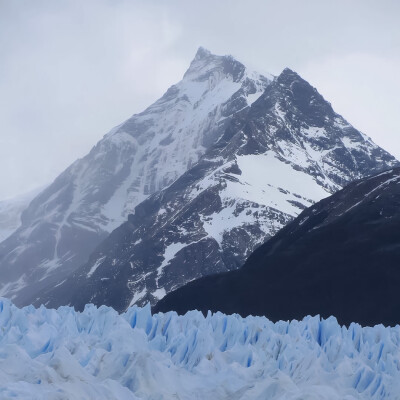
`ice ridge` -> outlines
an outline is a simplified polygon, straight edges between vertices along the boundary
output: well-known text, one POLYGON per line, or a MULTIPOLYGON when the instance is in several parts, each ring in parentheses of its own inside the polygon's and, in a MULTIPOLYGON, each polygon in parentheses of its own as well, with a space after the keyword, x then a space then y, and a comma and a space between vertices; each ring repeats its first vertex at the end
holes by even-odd
POLYGON ((363 327, 354 323, 348 327, 340 326, 333 316, 325 320, 318 317, 306 317, 300 321, 274 323, 263 317, 242 318, 238 315, 210 314, 205 317, 195 310, 181 317, 173 312, 152 315, 149 307, 132 307, 121 315, 111 308, 88 305, 81 314, 68 307, 61 307, 57 310, 30 306, 20 309, 5 299, 0 299, 0 399, 58 399, 62 398, 107 399, 282 399, 400 399, 400 326, 392 327, 363 327))

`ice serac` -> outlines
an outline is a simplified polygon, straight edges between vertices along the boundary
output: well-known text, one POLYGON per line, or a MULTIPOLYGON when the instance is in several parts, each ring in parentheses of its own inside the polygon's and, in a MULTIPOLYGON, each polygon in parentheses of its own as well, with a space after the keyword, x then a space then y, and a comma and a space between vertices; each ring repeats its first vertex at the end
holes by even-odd
POLYGON ((348 327, 340 326, 334 318, 307 317, 299 321, 273 323, 265 318, 249 317, 244 319, 236 315, 210 314, 205 317, 199 312, 192 312, 180 317, 173 313, 151 315, 149 308, 132 307, 125 314, 119 315, 112 308, 87 306, 83 313, 76 313, 72 308, 64 307, 57 310, 28 308, 18 309, 6 300, 0 301, 0 399, 86 399, 107 400, 172 399, 191 400, 195 399, 292 400, 304 399, 339 400, 398 400, 400 391, 400 326, 391 328, 380 325, 369 329, 353 323, 348 327))
POLYGON ((325 317, 333 315, 342 323, 358 322, 364 325, 373 325, 381 323, 394 326, 400 323, 400 298, 398 294, 400 282, 400 167, 351 183, 342 190, 323 200, 306 210, 251 255, 240 270, 205 278, 192 282, 163 298, 155 307, 156 311, 176 310, 179 314, 195 308, 206 314, 208 310, 245 315, 264 315, 273 320, 300 319, 309 314, 319 314, 325 317))
POLYGON ((168 89, 164 96, 140 114, 136 114, 110 132, 84 157, 76 161, 45 190, 38 195, 22 215, 22 226, 10 237, 0 245, 0 294, 12 298, 18 304, 27 304, 43 287, 60 283, 65 276, 85 262, 92 251, 110 232, 124 222, 137 205, 150 195, 166 187, 196 163, 201 155, 220 138, 233 116, 244 109, 262 93, 272 79, 251 71, 231 56, 217 56, 204 49, 200 48, 182 80, 168 89))
MULTIPOLYGON (((94 252, 87 263, 58 287, 42 293, 37 302, 53 306, 70 303, 81 310, 86 303, 107 304, 122 312, 131 304, 154 303, 166 294, 192 280, 203 276, 238 269, 255 249, 305 209, 353 180, 394 165, 398 162, 337 114, 316 90, 293 71, 285 69, 250 107, 245 107, 230 120, 219 140, 207 150, 197 163, 167 188, 153 195, 139 205, 124 224, 113 232, 94 252)), ((229 70, 235 76, 236 67, 229 64, 229 70)), ((201 60, 207 60, 207 53, 200 52, 201 60)), ((189 71, 200 61, 195 59, 189 71)))

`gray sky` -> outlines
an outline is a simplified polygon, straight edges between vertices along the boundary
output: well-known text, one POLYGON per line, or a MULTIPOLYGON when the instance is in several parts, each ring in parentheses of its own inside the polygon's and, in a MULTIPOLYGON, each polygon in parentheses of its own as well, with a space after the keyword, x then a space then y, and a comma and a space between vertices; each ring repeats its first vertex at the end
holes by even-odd
POLYGON ((16 195, 48 183, 77 158, 84 156, 107 131, 133 114, 139 112, 163 94, 170 85, 179 81, 200 44, 217 54, 230 54, 251 67, 277 75, 287 65, 306 79, 351 123, 400 159, 400 1, 396 0, 283 0, 279 1, 259 0, 145 1, 121 0, 0 0, 0 199, 16 195))

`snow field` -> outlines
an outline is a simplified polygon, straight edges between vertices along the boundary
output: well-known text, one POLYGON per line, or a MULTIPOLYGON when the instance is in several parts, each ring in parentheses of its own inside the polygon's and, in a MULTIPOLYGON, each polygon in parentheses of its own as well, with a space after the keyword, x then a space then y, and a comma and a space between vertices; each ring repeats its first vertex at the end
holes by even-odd
POLYGON ((229 316, 219 313, 204 316, 195 310, 181 317, 173 313, 151 315, 150 308, 131 307, 125 314, 119 315, 112 308, 87 306, 81 314, 68 307, 62 307, 57 310, 29 306, 20 310, 7 299, 0 299, 0 399, 241 399, 400 399, 400 325, 393 328, 381 326, 370 328, 352 324, 349 328, 341 327, 333 317, 323 321, 318 317, 306 317, 301 321, 273 323, 264 317, 249 317, 244 319, 236 315, 229 316))

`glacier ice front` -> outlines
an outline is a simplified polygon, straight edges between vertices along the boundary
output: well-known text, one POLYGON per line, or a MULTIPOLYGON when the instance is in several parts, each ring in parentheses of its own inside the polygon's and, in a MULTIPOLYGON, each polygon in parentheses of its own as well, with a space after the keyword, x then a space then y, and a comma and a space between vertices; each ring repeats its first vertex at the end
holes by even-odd
POLYGON ((353 324, 348 328, 340 326, 333 317, 323 321, 318 317, 307 317, 300 321, 273 323, 263 317, 242 318, 236 315, 210 314, 206 317, 195 310, 181 317, 173 313, 151 315, 150 308, 131 307, 125 314, 120 315, 111 308, 87 306, 81 314, 68 307, 62 307, 57 310, 29 306, 20 310, 6 299, 0 299, 0 399, 192 399, 400 399, 400 326, 390 327, 378 326, 370 328, 353 324))

